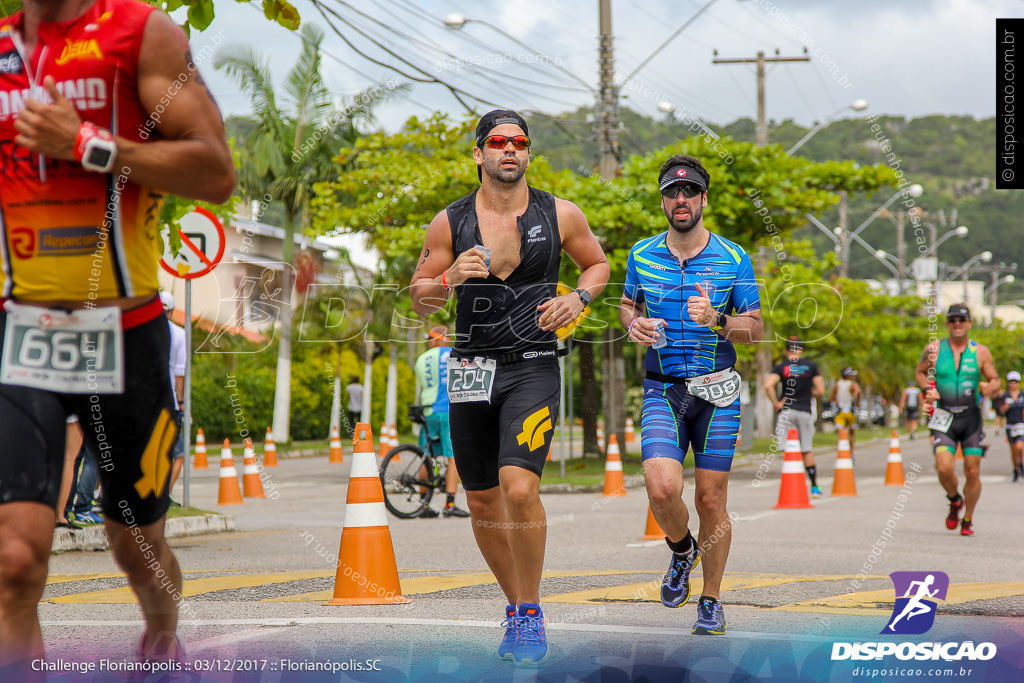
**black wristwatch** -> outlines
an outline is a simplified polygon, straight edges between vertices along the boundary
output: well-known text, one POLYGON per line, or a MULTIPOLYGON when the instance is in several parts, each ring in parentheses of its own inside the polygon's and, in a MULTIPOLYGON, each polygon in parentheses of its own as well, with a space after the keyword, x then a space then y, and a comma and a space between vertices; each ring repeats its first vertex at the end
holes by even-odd
POLYGON ((579 288, 574 290, 579 297, 584 306, 588 306, 592 301, 592 297, 589 291, 583 288, 579 288))
POLYGON ((719 312, 717 319, 715 324, 708 329, 715 331, 721 330, 727 323, 727 319, 725 314, 719 312))

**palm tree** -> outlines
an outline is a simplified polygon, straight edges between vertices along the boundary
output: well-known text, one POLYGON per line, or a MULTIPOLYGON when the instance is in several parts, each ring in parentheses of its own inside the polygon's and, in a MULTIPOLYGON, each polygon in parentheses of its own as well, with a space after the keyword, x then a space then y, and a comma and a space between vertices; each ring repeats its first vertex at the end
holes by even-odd
POLYGON ((268 60, 248 46, 226 46, 217 55, 214 66, 230 75, 251 98, 257 125, 241 147, 237 187, 245 200, 262 200, 268 195, 283 205, 285 234, 282 250, 282 303, 278 321, 279 343, 272 432, 276 442, 289 441, 289 423, 293 280, 291 270, 296 229, 310 229, 310 204, 315 183, 336 178, 339 170, 335 157, 340 147, 352 145, 359 134, 356 123, 372 121, 372 107, 397 90, 371 89, 358 94, 348 106, 336 109, 322 79, 320 48, 324 36, 320 28, 304 24, 301 33, 304 48, 285 81, 283 106, 279 105, 271 80, 268 60))

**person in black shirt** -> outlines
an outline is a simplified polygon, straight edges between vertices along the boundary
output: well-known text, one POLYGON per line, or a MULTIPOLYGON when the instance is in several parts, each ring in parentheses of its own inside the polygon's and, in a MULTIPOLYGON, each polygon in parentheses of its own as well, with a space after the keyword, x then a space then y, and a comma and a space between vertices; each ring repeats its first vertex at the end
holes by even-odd
POLYGON ((795 428, 798 432, 803 460, 811 485, 811 495, 816 498, 822 495, 816 480, 816 466, 812 448, 814 425, 811 413, 811 399, 824 396, 825 386, 816 364, 802 358, 803 344, 795 337, 790 337, 787 343, 787 360, 775 366, 763 387, 778 414, 776 426, 776 444, 785 444, 789 428, 795 428), (776 388, 782 382, 781 398, 779 398, 776 388))
POLYGON ((1024 479, 1024 394, 1020 390, 1021 374, 1017 371, 1010 371, 1007 376, 1008 390, 1004 392, 997 402, 997 409, 1000 415, 1005 416, 1007 441, 1010 447, 1013 472, 1012 477, 1014 482, 1024 479))
POLYGON ((432 220, 410 288, 413 308, 422 317, 440 310, 454 289, 456 301, 455 343, 447 367, 450 426, 454 456, 467 496, 477 545, 507 598, 505 636, 499 648, 500 658, 535 663, 547 657, 548 649, 539 595, 546 540, 546 515, 539 496, 539 480, 552 439, 559 406, 560 381, 555 331, 577 319, 590 300, 604 289, 610 274, 608 262, 582 211, 576 205, 529 186, 525 178, 531 147, 526 120, 515 111, 497 110, 485 114, 478 123, 473 153, 482 183, 479 189, 452 203, 432 220), (581 270, 576 290, 560 296, 555 294, 563 250, 581 270))

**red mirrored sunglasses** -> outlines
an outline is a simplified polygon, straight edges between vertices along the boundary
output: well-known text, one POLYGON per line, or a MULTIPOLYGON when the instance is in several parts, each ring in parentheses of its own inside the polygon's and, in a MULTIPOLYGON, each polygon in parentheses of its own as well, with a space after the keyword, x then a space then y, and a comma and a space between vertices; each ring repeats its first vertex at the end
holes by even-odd
POLYGON ((510 140, 515 150, 524 150, 530 148, 532 141, 528 136, 524 135, 509 136, 499 135, 494 135, 486 137, 483 145, 491 149, 501 150, 505 148, 510 140))

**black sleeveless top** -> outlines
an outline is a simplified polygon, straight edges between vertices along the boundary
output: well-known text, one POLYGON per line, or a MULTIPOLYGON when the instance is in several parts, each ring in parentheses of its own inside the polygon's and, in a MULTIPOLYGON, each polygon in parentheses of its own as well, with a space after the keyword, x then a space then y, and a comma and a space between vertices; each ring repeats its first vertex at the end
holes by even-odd
MULTIPOLYGON (((528 350, 545 350, 558 348, 555 332, 542 330, 537 323, 540 313, 536 306, 555 296, 561 258, 561 242, 558 228, 554 195, 530 187, 528 209, 516 219, 521 239, 519 264, 504 281, 492 273, 486 278, 472 278, 456 288, 456 337, 453 356, 491 355, 528 350)), ((477 190, 451 204, 446 209, 451 231, 454 258, 478 245, 483 244, 475 207, 477 190)))

